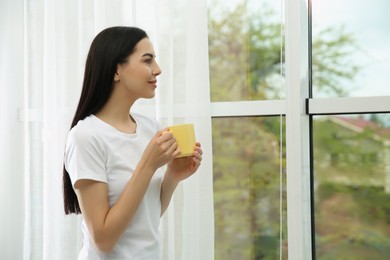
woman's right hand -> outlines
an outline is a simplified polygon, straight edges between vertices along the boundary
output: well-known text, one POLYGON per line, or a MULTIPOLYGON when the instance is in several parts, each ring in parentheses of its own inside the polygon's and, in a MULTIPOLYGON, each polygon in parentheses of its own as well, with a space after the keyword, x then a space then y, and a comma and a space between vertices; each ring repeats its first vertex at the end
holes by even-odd
POLYGON ((167 128, 157 132, 153 138, 151 139, 144 152, 141 160, 143 160, 156 170, 166 164, 172 160, 178 155, 179 155, 180 151, 176 142, 176 141, 171 132, 169 132, 167 128))

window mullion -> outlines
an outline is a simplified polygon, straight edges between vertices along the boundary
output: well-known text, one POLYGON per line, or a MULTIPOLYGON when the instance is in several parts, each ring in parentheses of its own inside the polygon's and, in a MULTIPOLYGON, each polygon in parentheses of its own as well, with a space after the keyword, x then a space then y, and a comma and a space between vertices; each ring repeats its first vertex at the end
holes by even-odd
POLYGON ((289 259, 306 260, 312 259, 311 236, 311 210, 310 177, 310 119, 305 110, 305 101, 309 96, 308 27, 308 8, 306 0, 290 0, 286 2, 286 21, 285 25, 286 39, 286 142, 287 198, 288 248, 288 253, 289 259))

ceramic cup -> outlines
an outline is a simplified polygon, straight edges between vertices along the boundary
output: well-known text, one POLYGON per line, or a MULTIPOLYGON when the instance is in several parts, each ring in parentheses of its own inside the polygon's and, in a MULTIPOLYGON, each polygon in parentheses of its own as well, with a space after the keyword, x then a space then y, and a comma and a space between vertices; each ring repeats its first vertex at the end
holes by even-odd
POLYGON ((195 137, 194 126, 193 124, 178 124, 180 125, 175 125, 167 127, 169 132, 171 132, 175 139, 179 147, 181 152, 180 153, 176 158, 192 156, 194 154, 194 150, 196 145, 196 141, 195 137))

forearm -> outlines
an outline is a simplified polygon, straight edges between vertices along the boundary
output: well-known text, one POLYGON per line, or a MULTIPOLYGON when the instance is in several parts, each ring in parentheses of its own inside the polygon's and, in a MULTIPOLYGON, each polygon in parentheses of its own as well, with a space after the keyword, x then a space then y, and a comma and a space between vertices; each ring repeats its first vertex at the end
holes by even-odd
POLYGON ((117 228, 117 234, 118 238, 128 226, 136 212, 145 194, 151 179, 153 175, 154 171, 150 170, 145 170, 143 169, 134 173, 134 174, 127 184, 123 192, 116 203, 113 206, 107 216, 106 223, 111 225, 111 229, 108 225, 106 229, 115 231, 117 228))
POLYGON ((111 251, 120 237, 131 221, 137 210, 144 196, 155 170, 146 166, 147 165, 140 164, 134 172, 132 177, 128 182, 124 190, 116 202, 111 208, 107 208, 106 213, 101 212, 100 221, 94 221, 94 223, 90 223, 90 228, 94 241, 100 250, 107 252, 111 251))
POLYGON ((169 172, 168 169, 166 173, 165 173, 163 181, 162 181, 160 198, 161 202, 161 216, 162 216, 168 207, 174 192, 179 183, 179 181, 175 180, 169 172))

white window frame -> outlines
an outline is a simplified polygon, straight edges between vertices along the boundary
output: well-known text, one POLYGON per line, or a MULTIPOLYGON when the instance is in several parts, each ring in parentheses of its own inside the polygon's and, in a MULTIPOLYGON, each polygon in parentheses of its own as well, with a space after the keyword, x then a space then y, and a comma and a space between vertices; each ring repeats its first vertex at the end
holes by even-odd
POLYGON ((312 129, 311 124, 313 115, 346 114, 377 113, 390 113, 390 96, 334 98, 310 98, 310 51, 309 8, 310 0, 287 0, 285 6, 285 21, 286 100, 237 101, 233 102, 210 102, 211 118, 229 117, 270 116, 286 115, 286 164, 287 210, 288 258, 294 260, 308 260, 315 259, 315 242, 312 236, 314 232, 314 219, 312 209, 312 183, 311 133, 312 129))

